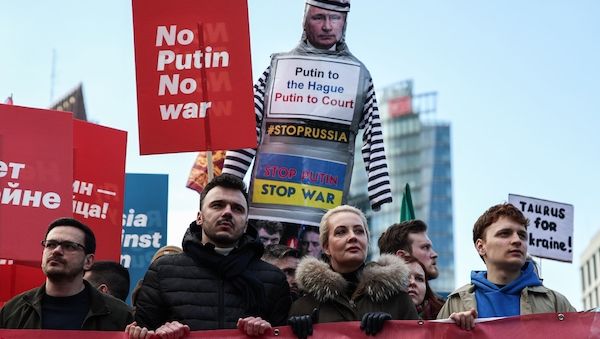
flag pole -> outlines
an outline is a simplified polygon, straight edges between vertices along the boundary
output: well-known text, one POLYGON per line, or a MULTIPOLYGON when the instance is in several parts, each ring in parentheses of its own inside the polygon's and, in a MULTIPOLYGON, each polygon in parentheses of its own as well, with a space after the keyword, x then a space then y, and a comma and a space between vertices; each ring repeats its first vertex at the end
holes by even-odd
MULTIPOLYGON (((212 180, 214 176, 214 168, 212 158, 212 152, 210 132, 209 116, 207 114, 204 118, 205 126, 205 140, 207 160, 208 182, 212 180)), ((201 80, 201 89, 202 91, 201 96, 202 102, 207 102, 208 97, 207 88, 207 83, 206 68, 202 67, 200 70, 201 80)), ((203 51, 205 47, 203 31, 203 25, 201 22, 197 22, 197 30, 198 44, 200 51, 203 51)), ((199 210, 201 210, 201 201, 199 201, 199 210)))
POLYGON ((410 190, 410 187, 408 183, 406 183, 401 204, 400 215, 400 222, 416 219, 410 190))

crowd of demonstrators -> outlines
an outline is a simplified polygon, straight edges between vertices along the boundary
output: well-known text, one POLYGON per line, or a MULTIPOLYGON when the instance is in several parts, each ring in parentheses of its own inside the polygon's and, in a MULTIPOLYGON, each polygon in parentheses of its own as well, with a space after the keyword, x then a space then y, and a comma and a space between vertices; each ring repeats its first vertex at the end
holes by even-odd
POLYGON ((568 312, 576 311, 563 295, 544 286, 540 280, 531 261, 527 260, 528 239, 527 228, 529 222, 518 208, 507 203, 492 206, 479 217, 473 228, 473 241, 477 252, 486 265, 486 271, 471 271, 471 283, 459 288, 450 294, 447 301, 438 315, 438 319, 447 318, 453 319, 462 329, 473 329, 477 317, 485 318, 492 317, 514 316, 539 313, 568 312))
POLYGON ((258 237, 261 242, 264 246, 279 244, 281 240, 283 231, 283 226, 281 222, 276 221, 258 220, 255 227, 258 233, 258 237))
POLYGON ((7 302, 0 310, 0 328, 19 329, 94 330, 102 330, 115 331, 124 330, 133 320, 131 309, 127 304, 109 295, 100 292, 84 279, 84 271, 90 269, 94 263, 96 244, 95 235, 89 227, 75 219, 61 218, 51 223, 42 242, 43 251, 41 263, 42 270, 46 277, 45 283, 41 286, 18 295, 7 302))
POLYGON ((274 266, 261 260, 264 246, 246 233, 248 214, 248 197, 246 187, 242 180, 232 175, 224 174, 213 179, 201 193, 200 210, 197 215, 197 220, 191 223, 184 236, 182 245, 183 253, 163 256, 152 263, 145 275, 135 302, 135 322, 126 328, 131 338, 142 338, 156 334, 171 337, 182 337, 192 330, 238 328, 248 334, 263 334, 271 325, 285 325, 291 300, 288 283, 284 274, 274 266))
MULTIPOLYGON (((350 0, 306 0, 302 40, 291 52, 273 54, 271 63, 254 87, 258 149, 227 151, 222 175, 213 179, 201 193, 200 210, 184 235, 182 249, 158 251, 143 279, 131 295, 136 315, 122 301, 100 292, 84 279, 84 272, 91 269, 88 278, 99 290, 117 294, 112 282, 95 277, 94 259, 95 239, 91 229, 74 219, 60 219, 50 224, 43 242, 42 268, 46 276, 46 284, 12 298, 0 311, 0 328, 115 330, 124 330, 130 338, 185 337, 190 331, 237 328, 246 335, 262 335, 273 327, 288 324, 299 338, 311 335, 314 323, 321 323, 360 320, 365 334, 376 335, 388 320, 450 318, 463 329, 472 329, 477 317, 509 316, 535 313, 576 311, 564 296, 543 286, 531 262, 526 260, 528 221, 516 207, 506 204, 493 206, 478 219, 473 228, 473 241, 488 270, 472 273, 471 283, 451 293, 446 303, 430 289, 428 281, 438 277, 437 257, 423 221, 413 220, 392 225, 380 237, 378 243, 381 255, 377 261, 366 263, 370 234, 364 214, 354 207, 343 205, 329 210, 322 216, 320 226, 303 226, 298 236, 299 252, 279 244, 284 233, 280 222, 265 220, 258 221, 258 235, 248 224, 249 203, 247 189, 242 180, 254 158, 275 148, 298 158, 308 158, 315 150, 346 161, 348 170, 342 179, 350 180, 355 138, 359 129, 364 129, 362 153, 369 179, 367 186, 371 207, 375 210, 392 200, 381 125, 373 83, 368 70, 348 49, 344 39, 350 0), (327 122, 324 127, 348 133, 347 143, 340 143, 287 136, 284 143, 264 135, 268 121, 312 126, 320 122, 294 118, 270 119, 264 102, 271 97, 277 61, 294 56, 305 56, 321 60, 322 64, 349 62, 360 67, 355 111, 348 125, 327 122)), ((316 218, 315 225, 322 212, 301 212, 316 218)), ((284 219, 290 211, 271 211, 284 219)))
POLYGON ((375 334, 381 330, 385 320, 396 319, 418 319, 417 312, 407 292, 409 273, 408 267, 401 258, 390 255, 382 255, 378 261, 365 264, 368 252, 369 232, 366 219, 363 213, 355 207, 344 205, 329 210, 323 217, 320 226, 320 244, 328 260, 324 262, 309 256, 302 259, 298 267, 296 279, 300 288, 304 294, 291 305, 289 322, 295 334, 302 338, 312 334, 312 323, 321 323, 360 320, 362 329, 368 334, 375 334))
MULTIPOLYGON (((391 225, 381 235, 378 241, 378 245, 381 253, 391 254, 407 258, 412 257, 422 264, 426 279, 431 280, 438 277, 437 259, 438 255, 433 248, 433 245, 427 234, 427 225, 421 220, 415 219, 391 225)), ((426 320, 436 319, 438 312, 445 301, 428 287, 429 292, 425 295, 425 300, 420 304, 421 316, 426 320)))
POLYGON ((319 227, 319 244, 323 252, 322 260, 309 256, 301 257, 298 250, 282 245, 270 245, 265 249, 259 239, 246 233, 248 212, 246 186, 238 177, 225 174, 213 179, 202 193, 197 220, 190 225, 183 239, 183 250, 172 246, 158 251, 142 282, 135 303, 135 317, 127 304, 107 294, 118 291, 112 279, 117 263, 93 262, 96 245, 93 231, 75 219, 63 218, 50 223, 43 241, 42 269, 46 276, 44 285, 16 296, 0 309, 0 328, 102 330, 125 330, 130 338, 181 337, 198 330, 236 328, 250 336, 266 334, 274 326, 289 324, 299 339, 312 335, 313 324, 359 320, 365 334, 374 335, 381 331, 387 320, 449 318, 464 330, 475 327, 475 319, 552 312, 576 312, 568 300, 558 292, 544 287, 527 252, 527 220, 517 207, 506 203, 493 206, 477 219, 473 228, 473 241, 478 254, 486 265, 487 271, 472 271, 470 283, 451 293, 444 305, 428 285, 429 272, 437 271, 435 260, 437 256, 426 233, 426 225, 421 221, 415 220, 390 226, 379 239, 381 254, 377 261, 366 263, 370 235, 366 218, 360 210, 348 205, 337 206, 324 214, 319 227), (415 254, 429 260, 420 261, 415 254))
POLYGON ((296 249, 280 244, 270 245, 265 247, 265 251, 262 257, 263 260, 279 268, 286 276, 289 287, 292 300, 296 300, 298 297, 298 287, 296 281, 296 270, 300 259, 300 252, 296 249))
POLYGON ((129 293, 130 283, 130 278, 129 271, 119 263, 111 261, 96 261, 84 274, 84 279, 101 292, 106 293, 125 302, 129 293))

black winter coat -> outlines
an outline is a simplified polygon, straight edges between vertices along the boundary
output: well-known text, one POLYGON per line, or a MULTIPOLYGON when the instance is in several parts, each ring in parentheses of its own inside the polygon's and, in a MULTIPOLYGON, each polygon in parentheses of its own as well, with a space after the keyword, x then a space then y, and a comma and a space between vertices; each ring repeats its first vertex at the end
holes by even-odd
POLYGON ((160 258, 150 266, 145 276, 135 304, 135 319, 139 325, 154 330, 166 322, 175 320, 187 325, 193 330, 236 328, 238 319, 250 316, 259 316, 276 326, 285 324, 291 303, 289 288, 285 275, 276 267, 261 260, 263 246, 245 233, 237 246, 229 255, 248 256, 244 274, 253 277, 263 291, 257 295, 262 306, 257 311, 256 302, 249 306, 242 290, 246 285, 235 284, 235 279, 226 276, 227 272, 218 273, 220 268, 207 264, 226 257, 216 253, 211 245, 201 245, 201 232, 193 221, 184 237, 183 244, 184 253, 164 256, 160 258), (189 248, 200 248, 194 255, 189 248))

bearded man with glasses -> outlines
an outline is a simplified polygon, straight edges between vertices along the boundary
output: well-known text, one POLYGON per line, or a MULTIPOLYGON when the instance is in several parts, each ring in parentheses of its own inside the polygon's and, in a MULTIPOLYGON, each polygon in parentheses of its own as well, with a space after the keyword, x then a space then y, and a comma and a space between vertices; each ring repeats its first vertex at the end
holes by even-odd
POLYGON ((23 329, 95 330, 122 331, 133 320, 131 308, 120 300, 99 292, 83 279, 84 271, 90 268, 94 262, 94 255, 96 247, 95 236, 90 228, 77 220, 69 218, 62 218, 50 223, 45 238, 41 243, 43 248, 41 268, 46 276, 46 282, 40 287, 28 291, 14 297, 0 310, 0 328, 23 329))

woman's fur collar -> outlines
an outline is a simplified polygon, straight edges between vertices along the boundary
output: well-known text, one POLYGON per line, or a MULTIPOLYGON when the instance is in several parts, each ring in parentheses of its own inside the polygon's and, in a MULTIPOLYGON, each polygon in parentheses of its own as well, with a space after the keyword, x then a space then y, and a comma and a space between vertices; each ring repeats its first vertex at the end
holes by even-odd
MULTIPOLYGON (((409 269, 402 258, 389 254, 382 254, 376 262, 372 262, 366 265, 361 274, 357 288, 352 298, 365 294, 374 302, 382 302, 401 292, 406 292, 408 285, 409 269)), ((297 268, 296 275, 296 280, 300 288, 317 299, 320 303, 336 299, 343 294, 347 286, 347 281, 338 273, 333 271, 328 264, 313 257, 306 257, 302 259, 297 268)))

